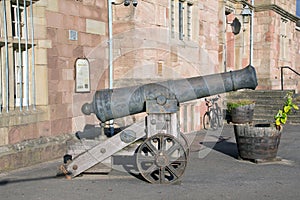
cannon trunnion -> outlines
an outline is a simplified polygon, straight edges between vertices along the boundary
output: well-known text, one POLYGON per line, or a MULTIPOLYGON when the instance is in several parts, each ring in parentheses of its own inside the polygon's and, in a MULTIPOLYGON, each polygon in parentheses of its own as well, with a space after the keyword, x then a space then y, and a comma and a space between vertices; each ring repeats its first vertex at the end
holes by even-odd
POLYGON ((103 124, 109 120, 143 112, 148 113, 145 120, 131 125, 110 138, 93 140, 89 146, 84 139, 71 147, 65 156, 65 163, 61 170, 72 178, 102 163, 111 163, 111 158, 126 149, 127 153, 136 157, 136 166, 139 172, 145 179, 151 183, 169 184, 178 181, 184 173, 188 161, 189 151, 189 142, 179 130, 177 114, 179 109, 179 103, 236 90, 241 89, 256 89, 257 83, 255 70, 251 65, 241 70, 223 73, 177 80, 172 80, 131 87, 118 88, 111 90, 100 90, 95 93, 93 101, 82 106, 82 112, 87 115, 94 113, 103 124))

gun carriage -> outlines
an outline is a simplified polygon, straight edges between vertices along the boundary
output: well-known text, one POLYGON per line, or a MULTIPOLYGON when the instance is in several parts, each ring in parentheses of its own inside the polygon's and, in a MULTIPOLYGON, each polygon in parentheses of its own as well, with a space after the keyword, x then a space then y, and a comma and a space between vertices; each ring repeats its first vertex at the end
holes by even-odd
POLYGON ((188 161, 189 153, 189 142, 179 130, 179 122, 177 115, 179 108, 179 103, 214 95, 241 89, 255 89, 257 85, 256 72, 252 66, 249 66, 244 69, 222 73, 176 80, 171 80, 137 86, 99 90, 94 95, 93 102, 82 105, 82 112, 87 115, 94 113, 102 123, 111 120, 143 112, 147 114, 145 120, 131 125, 125 128, 117 134, 104 140, 92 140, 89 145, 87 141, 80 141, 81 148, 77 145, 77 150, 73 145, 64 157, 65 164, 61 170, 67 173, 70 177, 74 177, 101 163, 110 162, 111 157, 129 146, 136 144, 131 153, 136 156, 136 164, 139 172, 145 179, 151 183, 167 184, 176 182, 181 178, 184 173, 188 161))

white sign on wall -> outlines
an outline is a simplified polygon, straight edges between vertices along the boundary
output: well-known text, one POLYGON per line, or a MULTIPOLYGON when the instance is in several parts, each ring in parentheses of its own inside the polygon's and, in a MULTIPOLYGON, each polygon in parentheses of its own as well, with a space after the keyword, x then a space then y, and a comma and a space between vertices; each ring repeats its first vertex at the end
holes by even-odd
POLYGON ((78 58, 75 63, 75 86, 76 84, 75 92, 90 92, 90 76, 89 67, 89 63, 88 59, 84 58, 78 58))

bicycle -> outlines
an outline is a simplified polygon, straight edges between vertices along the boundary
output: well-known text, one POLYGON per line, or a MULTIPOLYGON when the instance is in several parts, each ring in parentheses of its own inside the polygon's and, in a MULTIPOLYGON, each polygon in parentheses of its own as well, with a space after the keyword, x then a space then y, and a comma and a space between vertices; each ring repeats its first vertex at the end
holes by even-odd
POLYGON ((219 100, 220 96, 218 95, 217 97, 209 99, 205 98, 206 106, 207 106, 207 110, 204 115, 203 118, 203 123, 204 129, 208 130, 210 128, 213 130, 217 130, 218 128, 222 126, 222 112, 220 107, 217 102, 219 100))

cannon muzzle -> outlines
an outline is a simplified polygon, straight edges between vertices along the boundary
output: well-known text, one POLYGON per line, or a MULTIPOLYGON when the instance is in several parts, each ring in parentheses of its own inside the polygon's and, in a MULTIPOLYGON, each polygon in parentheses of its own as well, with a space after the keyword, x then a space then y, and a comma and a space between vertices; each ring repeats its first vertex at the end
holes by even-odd
POLYGON ((93 101, 91 103, 87 103, 82 106, 82 112, 87 115, 92 113, 96 114, 97 118, 102 122, 139 113, 146 111, 146 100, 155 100, 159 103, 164 103, 164 99, 176 99, 178 103, 180 103, 205 97, 241 89, 255 89, 257 85, 257 81, 255 68, 251 66, 246 67, 246 68, 239 70, 216 74, 194 77, 185 79, 171 80, 137 86, 126 87, 113 89, 107 89, 96 91, 93 101))

